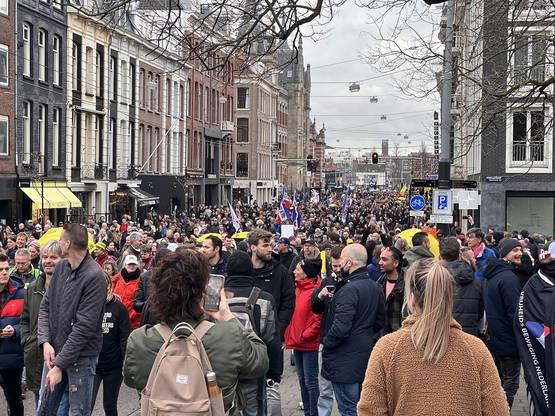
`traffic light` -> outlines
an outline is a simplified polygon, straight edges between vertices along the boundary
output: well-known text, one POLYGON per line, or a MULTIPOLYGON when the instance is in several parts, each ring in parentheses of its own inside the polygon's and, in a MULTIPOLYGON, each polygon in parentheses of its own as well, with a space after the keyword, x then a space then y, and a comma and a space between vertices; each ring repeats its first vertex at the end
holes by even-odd
POLYGON ((377 152, 373 152, 375 153, 372 153, 372 164, 378 164, 379 160, 379 157, 377 152))

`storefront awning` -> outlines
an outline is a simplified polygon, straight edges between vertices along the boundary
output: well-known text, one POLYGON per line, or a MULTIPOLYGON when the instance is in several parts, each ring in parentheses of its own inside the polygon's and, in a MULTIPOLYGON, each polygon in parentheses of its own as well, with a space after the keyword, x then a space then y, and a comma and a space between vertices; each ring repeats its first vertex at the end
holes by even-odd
POLYGON ((72 208, 81 207, 82 205, 81 201, 66 187, 55 187, 45 186, 43 187, 21 187, 20 189, 36 204, 38 208, 52 209, 57 208, 72 208))
POLYGON ((138 206, 146 206, 155 205, 159 203, 159 197, 156 197, 138 188, 129 188, 129 192, 130 196, 137 200, 138 206))

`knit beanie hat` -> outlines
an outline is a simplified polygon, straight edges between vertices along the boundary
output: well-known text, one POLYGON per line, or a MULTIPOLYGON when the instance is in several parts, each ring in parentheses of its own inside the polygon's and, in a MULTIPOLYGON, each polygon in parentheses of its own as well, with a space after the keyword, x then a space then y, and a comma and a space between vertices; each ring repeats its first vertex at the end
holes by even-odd
POLYGON ((240 275, 253 276, 253 267, 251 259, 247 253, 240 250, 238 250, 229 257, 227 264, 226 271, 228 276, 242 276, 240 275))
POLYGON ((309 278, 313 278, 317 277, 320 273, 322 265, 322 263, 321 259, 317 258, 318 259, 306 259, 301 261, 300 264, 302 269, 307 276, 309 278))
POLYGON ((498 248, 499 252, 499 256, 500 258, 504 258, 510 251, 517 247, 521 247, 520 242, 517 240, 513 238, 503 238, 499 243, 498 248))

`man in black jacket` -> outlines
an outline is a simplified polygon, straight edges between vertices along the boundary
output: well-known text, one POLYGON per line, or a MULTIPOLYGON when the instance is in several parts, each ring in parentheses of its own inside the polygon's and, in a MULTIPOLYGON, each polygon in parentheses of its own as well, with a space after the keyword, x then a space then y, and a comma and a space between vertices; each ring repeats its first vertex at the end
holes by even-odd
POLYGON ((366 268, 367 256, 366 249, 360 244, 355 243, 347 246, 343 249, 341 257, 341 267, 343 279, 336 287, 331 304, 329 318, 327 324, 327 333, 323 341, 323 376, 331 381, 338 406, 339 411, 342 416, 356 416, 357 412, 356 407, 360 398, 361 386, 363 382, 368 361, 375 342, 375 335, 382 329, 384 322, 384 303, 383 296, 375 282, 370 279, 366 268))
POLYGON ((277 241, 277 255, 278 253, 280 263, 288 270, 290 266, 293 261, 298 262, 299 257, 295 250, 291 247, 290 243, 289 238, 283 237, 277 241))
POLYGON ((380 271, 383 273, 378 280, 377 284, 383 294, 385 301, 385 321, 382 335, 386 335, 400 329, 403 318, 404 288, 404 273, 402 269, 403 259, 402 253, 394 247, 384 247, 380 253, 379 262, 380 271))
POLYGON ((456 283, 456 287, 453 311, 453 317, 461 326, 464 332, 468 333, 475 336, 479 336, 479 324, 484 315, 484 305, 481 282, 474 275, 474 271, 468 262, 460 260, 460 242, 455 238, 452 237, 443 239, 440 243, 440 256, 445 262, 445 267, 450 271, 454 278, 456 283))
POLYGON ((343 246, 334 246, 330 252, 332 273, 329 273, 322 281, 321 285, 313 291, 311 298, 312 311, 316 314, 322 314, 320 329, 319 371, 319 385, 320 395, 318 401, 318 416, 330 416, 333 408, 333 387, 331 382, 322 375, 322 360, 323 340, 325 337, 330 304, 341 273, 341 264, 340 259, 343 246))
POLYGON ((202 243, 202 247, 200 251, 207 256, 211 267, 211 272, 214 274, 225 275, 226 269, 227 261, 229 257, 229 252, 223 251, 223 243, 221 239, 215 236, 209 235, 202 243))
POLYGON ((46 415, 51 416, 56 415, 64 391, 69 390, 69 414, 76 416, 89 416, 94 376, 97 361, 102 345, 102 321, 107 289, 104 273, 100 267, 87 252, 88 238, 87 230, 79 224, 65 224, 60 239, 61 253, 68 258, 57 263, 52 281, 40 306, 38 330, 38 345, 42 347, 45 363, 49 370, 46 377, 46 383, 52 392, 48 401, 46 415))
MULTIPOLYGON (((280 336, 277 325, 277 314, 274 304, 273 296, 267 292, 261 291, 256 300, 253 310, 254 330, 266 345, 269 359, 269 367, 266 377, 278 383, 281 381, 281 374, 283 370, 283 361, 280 336)), ((234 306, 244 306, 252 292, 254 287, 253 266, 247 253, 238 251, 229 257, 226 270, 227 276, 224 287, 228 296, 228 303, 232 311, 234 306)), ((252 380, 241 380, 238 385, 241 411, 244 416, 256 416, 258 411, 262 412, 262 396, 264 380, 260 380, 260 384, 252 380)))
MULTIPOLYGON (((259 229, 255 229, 249 233, 247 242, 251 255, 251 259, 254 269, 254 285, 269 293, 273 296, 278 315, 278 324, 281 340, 283 340, 285 331, 292 317, 295 303, 295 291, 293 281, 288 278, 287 271, 281 263, 272 257, 272 239, 273 235, 269 232, 259 229)), ((268 406, 268 414, 271 416, 281 416, 281 402, 279 390, 279 383, 271 379, 267 379, 268 406)), ((280 364, 280 377, 283 370, 283 355, 280 354, 281 363, 280 364)))

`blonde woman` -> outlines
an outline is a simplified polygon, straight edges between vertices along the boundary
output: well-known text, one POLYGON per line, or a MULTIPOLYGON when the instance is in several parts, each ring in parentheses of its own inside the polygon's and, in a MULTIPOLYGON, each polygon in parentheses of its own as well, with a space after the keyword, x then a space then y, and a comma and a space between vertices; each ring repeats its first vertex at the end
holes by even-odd
POLYGON ((416 261, 409 269, 405 277, 405 291, 408 306, 412 314, 405 319, 401 329, 380 339, 373 349, 367 369, 358 408, 358 416, 374 415, 495 416, 509 416, 509 409, 493 359, 483 342, 479 339, 462 331, 460 326, 452 317, 455 282, 448 270, 442 264, 429 259, 416 261))

